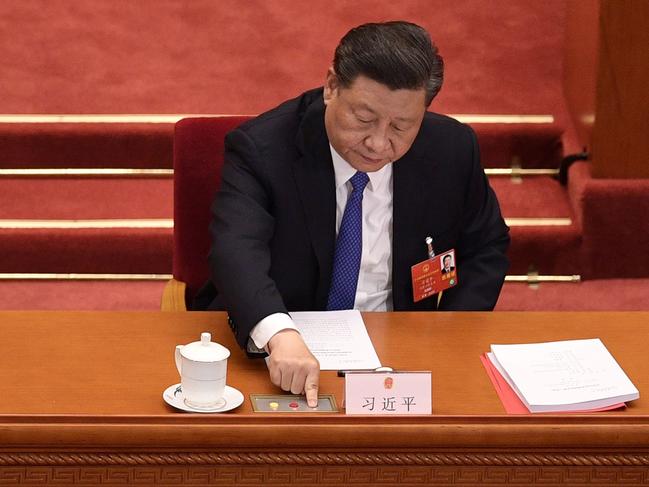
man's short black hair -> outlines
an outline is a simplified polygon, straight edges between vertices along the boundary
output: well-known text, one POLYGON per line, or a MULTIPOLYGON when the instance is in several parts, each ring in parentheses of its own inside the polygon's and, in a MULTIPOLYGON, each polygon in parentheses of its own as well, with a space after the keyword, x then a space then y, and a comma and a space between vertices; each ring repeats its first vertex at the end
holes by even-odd
POLYGON ((451 260, 451 256, 452 255, 448 254, 443 257, 443 261, 445 262, 447 258, 450 260, 451 260))
POLYGON ((382 23, 370 23, 361 25, 350 30, 341 40, 335 52, 333 66, 340 83, 344 87, 349 87, 360 74, 394 89, 414 89, 425 88, 427 107, 440 90, 443 82, 443 60, 426 30, 415 24, 403 21, 393 21, 382 23))

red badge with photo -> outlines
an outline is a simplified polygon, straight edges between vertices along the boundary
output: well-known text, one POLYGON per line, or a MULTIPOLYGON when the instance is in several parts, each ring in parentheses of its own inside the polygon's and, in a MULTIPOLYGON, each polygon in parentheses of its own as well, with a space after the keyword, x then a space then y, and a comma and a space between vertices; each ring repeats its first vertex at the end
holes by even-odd
POLYGON ((456 286, 458 282, 457 278, 455 254, 454 249, 450 250, 432 258, 419 263, 411 267, 413 294, 413 301, 417 302, 434 295, 446 289, 456 286))

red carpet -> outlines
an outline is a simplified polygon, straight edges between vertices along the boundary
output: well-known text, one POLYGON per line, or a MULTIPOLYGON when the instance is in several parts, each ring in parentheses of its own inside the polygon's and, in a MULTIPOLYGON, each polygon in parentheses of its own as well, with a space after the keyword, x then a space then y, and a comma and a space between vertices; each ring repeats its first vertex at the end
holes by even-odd
POLYGON ((160 273, 165 274, 170 272, 172 264, 172 229, 32 229, 4 229, 1 234, 0 243, 0 273, 160 273))
POLYGON ((506 283, 496 308, 497 311, 594 311, 624 311, 649 310, 649 279, 608 279, 602 280, 585 281, 580 283, 541 283, 535 290, 526 284, 516 283, 506 283))
POLYGON ((173 180, 169 178, 103 178, 2 178, 0 182, 0 219, 148 219, 173 218, 173 180))
MULTIPOLYGON (((549 125, 476 125, 484 167, 556 167, 564 152, 579 149, 566 114, 561 89, 561 61, 565 3, 528 0, 509 2, 418 0, 399 2, 360 0, 352 5, 346 1, 235 0, 178 2, 171 0, 107 1, 28 0, 0 3, 0 28, 3 32, 0 113, 258 113, 321 82, 336 43, 349 27, 363 22, 399 18, 418 22, 430 30, 446 60, 446 84, 431 109, 445 113, 553 114, 557 123, 549 125)), ((568 190, 546 177, 526 179, 517 185, 507 178, 491 179, 506 217, 573 218, 571 227, 512 227, 511 273, 524 275, 531 266, 543 274, 583 274, 589 277, 649 276, 648 185, 641 182, 592 181, 584 164, 574 166, 568 190)), ((172 126, 168 124, 0 124, 0 167, 100 167, 171 168, 172 126)), ((171 230, 4 230, 0 231, 0 272, 53 272, 168 273, 171 268, 171 230)), ((1 179, 0 219, 170 218, 172 205, 170 180, 1 179)), ((65 283, 1 282, 4 293, 0 307, 55 309, 157 309, 162 283, 65 283)), ((542 284, 536 292, 521 284, 506 285, 499 309, 644 309, 649 286, 645 280, 590 281, 577 285, 542 284)))
POLYGON ((561 103, 561 56, 565 11, 564 2, 527 0, 511 2, 412 0, 403 3, 386 0, 313 0, 305 3, 288 0, 194 0, 186 3, 173 0, 106 1, 26 0, 0 2, 0 57, 3 61, 0 84, 3 88, 0 113, 258 113, 309 88, 321 85, 336 43, 350 27, 368 21, 403 19, 418 22, 430 31, 446 61, 446 83, 433 109, 453 113, 556 113, 561 103))
POLYGON ((502 213, 505 218, 572 218, 573 214, 570 204, 567 189, 550 177, 527 177, 518 182, 513 182, 511 177, 490 177, 490 183, 498 197, 502 213))
POLYGON ((10 281, 0 282, 0 310, 155 310, 159 310, 164 282, 160 281, 49 281, 10 281))
MULTIPOLYGON (((158 281, 108 281, 13 281, 0 283, 0 309, 69 310, 154 310, 159 309, 164 282, 158 281)), ((543 283, 536 289, 520 283, 506 283, 496 309, 500 311, 512 311, 531 310, 535 311, 590 310, 649 310, 649 279, 591 280, 576 284, 543 283)))
POLYGON ((15 168, 64 168, 71 167, 140 168, 172 168, 173 124, 144 124, 64 123, 35 124, 31 123, 0 123, 0 167, 15 168))
MULTIPOLYGON (((0 123, 0 167, 15 168, 59 168, 63 167, 102 168, 172 168, 173 124, 138 124, 87 123, 63 124, 0 123)), ((487 167, 511 167, 513 161, 526 168, 557 168, 562 156, 562 127, 557 124, 504 124, 478 123, 473 125, 479 141, 483 165, 487 167)))

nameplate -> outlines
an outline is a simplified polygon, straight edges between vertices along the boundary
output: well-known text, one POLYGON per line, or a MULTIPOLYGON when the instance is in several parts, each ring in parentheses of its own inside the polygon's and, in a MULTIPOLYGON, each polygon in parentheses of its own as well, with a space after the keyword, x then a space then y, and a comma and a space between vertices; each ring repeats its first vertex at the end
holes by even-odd
POLYGON ((345 402, 346 414, 363 415, 423 415, 432 413, 431 376, 431 372, 350 372, 345 374, 345 402))

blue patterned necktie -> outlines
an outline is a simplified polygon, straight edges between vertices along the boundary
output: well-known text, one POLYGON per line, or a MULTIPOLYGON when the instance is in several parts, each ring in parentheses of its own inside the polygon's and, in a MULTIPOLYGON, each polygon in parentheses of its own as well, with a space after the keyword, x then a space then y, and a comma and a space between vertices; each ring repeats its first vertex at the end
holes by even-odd
POLYGON ((362 207, 363 191, 369 180, 368 174, 358 171, 350 179, 353 188, 345 208, 336 242, 332 279, 328 299, 327 310, 336 310, 353 309, 358 280, 362 250, 362 207))

